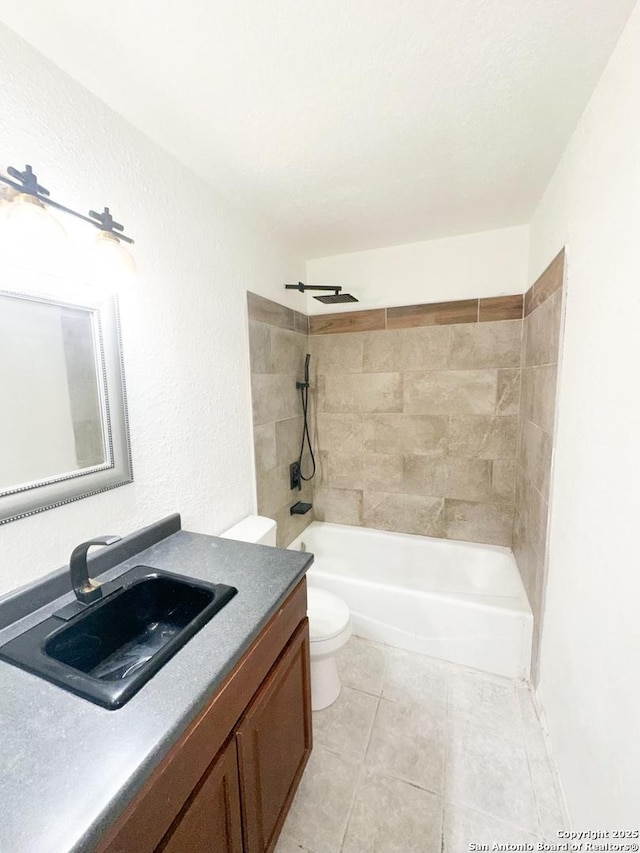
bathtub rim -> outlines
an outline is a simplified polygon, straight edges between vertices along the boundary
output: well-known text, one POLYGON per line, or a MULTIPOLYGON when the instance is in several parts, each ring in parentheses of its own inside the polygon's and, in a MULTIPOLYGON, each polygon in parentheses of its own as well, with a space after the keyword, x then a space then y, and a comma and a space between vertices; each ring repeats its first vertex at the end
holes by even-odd
POLYGON ((515 562, 515 556, 513 550, 508 546, 474 542, 469 540, 453 539, 416 534, 405 533, 378 528, 322 521, 315 519, 285 547, 289 550, 299 540, 304 542, 304 536, 312 529, 317 529, 321 526, 325 528, 354 532, 359 535, 366 534, 379 534, 411 541, 423 540, 440 545, 449 545, 482 550, 499 553, 506 554, 515 562))

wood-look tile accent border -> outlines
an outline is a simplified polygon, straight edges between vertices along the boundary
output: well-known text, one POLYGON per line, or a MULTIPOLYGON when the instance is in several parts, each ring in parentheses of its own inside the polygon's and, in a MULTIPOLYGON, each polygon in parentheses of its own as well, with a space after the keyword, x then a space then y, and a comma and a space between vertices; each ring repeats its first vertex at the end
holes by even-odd
POLYGON ((314 335, 379 330, 393 330, 424 326, 484 322, 503 320, 523 319, 523 294, 506 296, 425 304, 310 316, 309 321, 310 334, 314 335))
POLYGON ((387 308, 387 329, 401 329, 421 326, 444 325, 463 323, 475 323, 478 319, 478 299, 447 302, 387 308))
MULTIPOLYGON (((403 329, 424 326, 497 321, 502 320, 523 319, 524 298, 522 294, 485 298, 355 311, 308 316, 271 300, 248 291, 247 298, 249 319, 310 335, 403 329)), ((538 299, 545 300, 553 291, 546 285, 541 287, 538 299)), ((546 276, 546 271, 528 293, 546 276)))
POLYGON ((376 309, 318 315, 311 315, 309 319, 310 335, 383 330, 387 327, 386 309, 376 309))
POLYGON ((513 295, 479 299, 478 318, 478 322, 488 322, 504 320, 522 319, 523 315, 523 294, 513 295))
POLYGON ((564 276, 565 248, 563 248, 525 294, 524 299, 524 317, 528 316, 536 309, 551 297, 563 284, 564 276))
POLYGON ((307 315, 289 308, 252 292, 247 291, 247 300, 249 320, 253 320, 286 329, 299 332, 305 335, 309 334, 309 325, 307 315))

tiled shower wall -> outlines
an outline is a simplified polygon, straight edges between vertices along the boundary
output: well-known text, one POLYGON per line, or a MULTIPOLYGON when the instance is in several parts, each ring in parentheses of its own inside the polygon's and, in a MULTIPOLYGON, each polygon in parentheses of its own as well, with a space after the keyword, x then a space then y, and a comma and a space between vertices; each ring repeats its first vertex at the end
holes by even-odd
MULTIPOLYGON (((302 491, 290 490, 289 466, 299 455, 303 424, 300 393, 296 388, 296 381, 303 378, 305 356, 308 350, 308 321, 306 316, 259 296, 248 292, 249 340, 250 346, 255 458, 258 510, 259 514, 276 519, 278 526, 278 546, 285 547, 312 521, 312 511, 304 515, 291 516, 289 508, 299 500, 312 503, 312 485, 305 482, 302 491)), ((303 473, 307 474, 311 468, 308 455, 303 458, 303 473)))
MULTIPOLYGON (((278 544, 288 545, 314 517, 320 520, 501 545, 512 545, 539 627, 545 578, 545 551, 564 258, 562 253, 525 295, 344 313, 310 317, 250 293, 248 297, 258 512, 278 520, 278 544), (297 458, 302 431, 301 403, 295 384, 302 376, 306 351, 312 352, 312 435, 318 463, 317 477, 300 492, 289 489, 289 464, 297 458), (299 499, 314 503, 314 511, 304 516, 290 516, 289 507, 299 499)), ((310 458, 304 457, 303 471, 310 471, 310 458)))
POLYGON ((525 312, 522 354, 522 385, 519 444, 513 546, 516 559, 534 615, 533 671, 535 675, 544 605, 547 557, 546 549, 555 410, 559 344, 562 321, 563 285, 565 256, 563 251, 555 259, 525 295, 525 312))
POLYGON ((522 295, 510 297, 357 312, 310 318, 313 383, 316 387, 316 442, 320 466, 314 493, 316 519, 433 536, 505 545, 511 545, 513 529, 521 363, 522 295))

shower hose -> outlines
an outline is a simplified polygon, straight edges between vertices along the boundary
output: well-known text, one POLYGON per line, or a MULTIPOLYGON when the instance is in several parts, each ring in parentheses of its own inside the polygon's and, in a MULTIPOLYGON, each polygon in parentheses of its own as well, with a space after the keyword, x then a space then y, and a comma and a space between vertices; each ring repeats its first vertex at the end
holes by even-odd
POLYGON ((309 377, 309 370, 310 354, 307 354, 305 362, 305 373, 304 382, 297 384, 301 394, 304 422, 298 465, 301 480, 306 481, 312 480, 316 472, 316 464, 310 437, 308 422, 309 377), (308 476, 304 476, 301 469, 302 459, 304 453, 305 443, 307 443, 312 463, 312 473, 308 476))

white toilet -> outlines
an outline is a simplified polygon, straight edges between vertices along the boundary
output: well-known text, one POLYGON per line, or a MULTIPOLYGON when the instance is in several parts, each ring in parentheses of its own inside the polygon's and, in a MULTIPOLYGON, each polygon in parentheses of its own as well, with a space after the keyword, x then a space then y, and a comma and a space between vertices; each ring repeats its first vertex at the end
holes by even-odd
POLYGON ((250 543, 266 545, 275 547, 276 543, 277 523, 273 520, 262 516, 250 515, 245 518, 232 527, 218 535, 222 538, 227 538, 250 543))
MULTIPOLYGON (((341 687, 336 664, 335 655, 351 636, 351 622, 349 608, 339 597, 327 591, 308 585, 308 612, 310 636, 311 686, 312 710, 317 711, 326 708, 338 698, 341 687)), ((249 516, 220 535, 224 538, 272 546, 276 545, 276 522, 271 519, 259 516, 249 516)))
POLYGON ((329 706, 338 698, 341 687, 337 669, 335 655, 351 636, 351 621, 349 608, 338 596, 320 588, 308 586, 308 611, 310 635, 311 683, 312 711, 321 710, 329 706))

